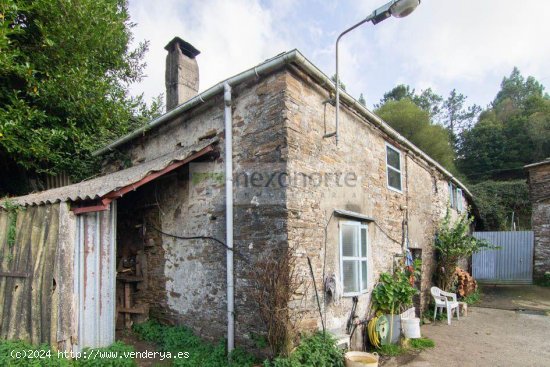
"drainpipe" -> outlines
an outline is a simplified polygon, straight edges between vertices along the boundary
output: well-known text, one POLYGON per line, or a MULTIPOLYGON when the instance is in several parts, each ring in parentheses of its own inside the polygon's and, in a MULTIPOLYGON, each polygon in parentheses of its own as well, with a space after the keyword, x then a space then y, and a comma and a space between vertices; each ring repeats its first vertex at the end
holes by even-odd
POLYGON ((227 287, 227 349, 229 354, 234 348, 234 279, 233 246, 233 176, 232 153, 232 114, 231 107, 232 101, 231 92, 231 88, 228 83, 224 83, 224 113, 225 135, 225 178, 226 200, 226 243, 227 249, 226 251, 227 287))

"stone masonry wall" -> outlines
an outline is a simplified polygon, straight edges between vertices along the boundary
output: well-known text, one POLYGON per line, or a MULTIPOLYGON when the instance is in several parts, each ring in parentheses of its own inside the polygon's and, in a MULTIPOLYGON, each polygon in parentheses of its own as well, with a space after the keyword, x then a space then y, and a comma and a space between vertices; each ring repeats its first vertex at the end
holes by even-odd
MULTIPOLYGON (((286 248, 287 242, 285 192, 283 188, 266 187, 266 174, 273 170, 284 172, 286 168, 286 135, 284 129, 282 112, 285 83, 284 71, 233 88, 233 153, 235 188, 234 195, 235 301, 236 341, 238 345, 252 346, 254 335, 263 332, 253 295, 254 266, 258 259, 267 258, 273 249, 286 248)), ((183 115, 121 148, 104 166, 104 172, 111 172, 129 164, 138 164, 168 153, 180 145, 188 146, 195 143, 202 137, 216 135, 220 140, 218 145, 219 157, 211 161, 190 163, 168 177, 158 180, 156 196, 160 214, 160 223, 164 232, 181 236, 212 236, 225 242, 224 128, 222 95, 183 115)), ((182 240, 162 235, 161 243, 165 259, 162 270, 154 269, 149 272, 158 274, 166 297, 159 297, 166 305, 161 317, 175 323, 190 326, 198 335, 215 341, 226 337, 227 323, 226 298, 226 249, 212 240, 182 240)))
POLYGON ((550 163, 546 163, 529 169, 529 182, 530 194, 532 205, 532 226, 534 233, 534 279, 541 279, 545 272, 550 272, 550 163))
MULTIPOLYGON (((437 171, 420 158, 409 152, 352 110, 343 107, 341 113, 339 146, 335 145, 334 138, 324 139, 325 130, 330 133, 334 128, 334 107, 322 104, 329 96, 327 91, 319 87, 300 71, 295 69, 286 78, 288 93, 286 103, 289 152, 288 161, 289 176, 301 173, 324 178, 323 184, 298 185, 289 187, 287 196, 289 213, 288 225, 289 237, 289 246, 299 258, 300 269, 304 277, 309 278, 306 256, 312 261, 319 294, 323 294, 323 266, 325 275, 336 274, 341 281, 339 243, 339 225, 352 219, 333 216, 334 209, 344 209, 360 213, 374 218, 376 223, 368 223, 368 291, 359 296, 357 315, 365 317, 371 292, 381 272, 391 271, 397 255, 402 254, 403 221, 408 219, 410 247, 423 249, 423 271, 422 288, 424 304, 427 300, 434 267, 433 240, 436 226, 445 213, 449 200, 448 181, 437 171), (402 193, 389 189, 386 182, 386 142, 401 150, 402 193), (334 178, 339 174, 357 178, 347 183, 337 183, 334 178)), ((327 328, 338 335, 343 334, 352 303, 351 297, 344 297, 338 302, 325 305, 327 328)), ((309 291, 305 305, 308 311, 303 316, 302 327, 315 330, 321 326, 313 291, 309 291)), ((297 310, 305 303, 297 302, 295 306, 297 310)), ((458 215, 456 210, 452 210, 454 216, 458 215)))

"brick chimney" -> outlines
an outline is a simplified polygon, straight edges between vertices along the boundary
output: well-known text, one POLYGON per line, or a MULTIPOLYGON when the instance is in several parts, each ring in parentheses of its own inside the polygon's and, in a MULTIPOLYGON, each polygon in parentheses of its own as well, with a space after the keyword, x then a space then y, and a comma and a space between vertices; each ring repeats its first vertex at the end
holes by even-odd
POLYGON ((195 58, 200 52, 187 42, 178 37, 174 37, 165 47, 168 52, 166 60, 166 71, 165 75, 166 93, 166 108, 167 112, 184 102, 197 95, 199 88, 199 72, 197 62, 195 58))

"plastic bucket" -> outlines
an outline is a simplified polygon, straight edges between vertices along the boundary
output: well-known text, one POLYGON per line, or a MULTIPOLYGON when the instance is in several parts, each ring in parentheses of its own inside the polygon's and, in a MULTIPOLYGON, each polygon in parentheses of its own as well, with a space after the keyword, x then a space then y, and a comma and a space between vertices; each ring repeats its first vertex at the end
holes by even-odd
POLYGON ((377 353, 369 353, 356 351, 353 351, 345 353, 345 367, 378 367, 378 363, 379 357, 377 353))
POLYGON ((421 338, 420 327, 420 319, 418 318, 405 318, 401 319, 401 324, 405 338, 421 338))

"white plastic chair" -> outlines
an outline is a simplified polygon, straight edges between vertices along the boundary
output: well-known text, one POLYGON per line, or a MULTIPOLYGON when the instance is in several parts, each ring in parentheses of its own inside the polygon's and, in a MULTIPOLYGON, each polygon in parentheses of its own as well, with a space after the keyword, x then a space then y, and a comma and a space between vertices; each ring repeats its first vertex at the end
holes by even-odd
POLYGON ((438 308, 442 314, 444 308, 447 313, 448 326, 451 324, 452 310, 456 310, 456 316, 459 321, 459 305, 456 294, 452 293, 446 292, 437 287, 431 287, 431 293, 435 301, 434 314, 434 322, 437 315, 438 308))

